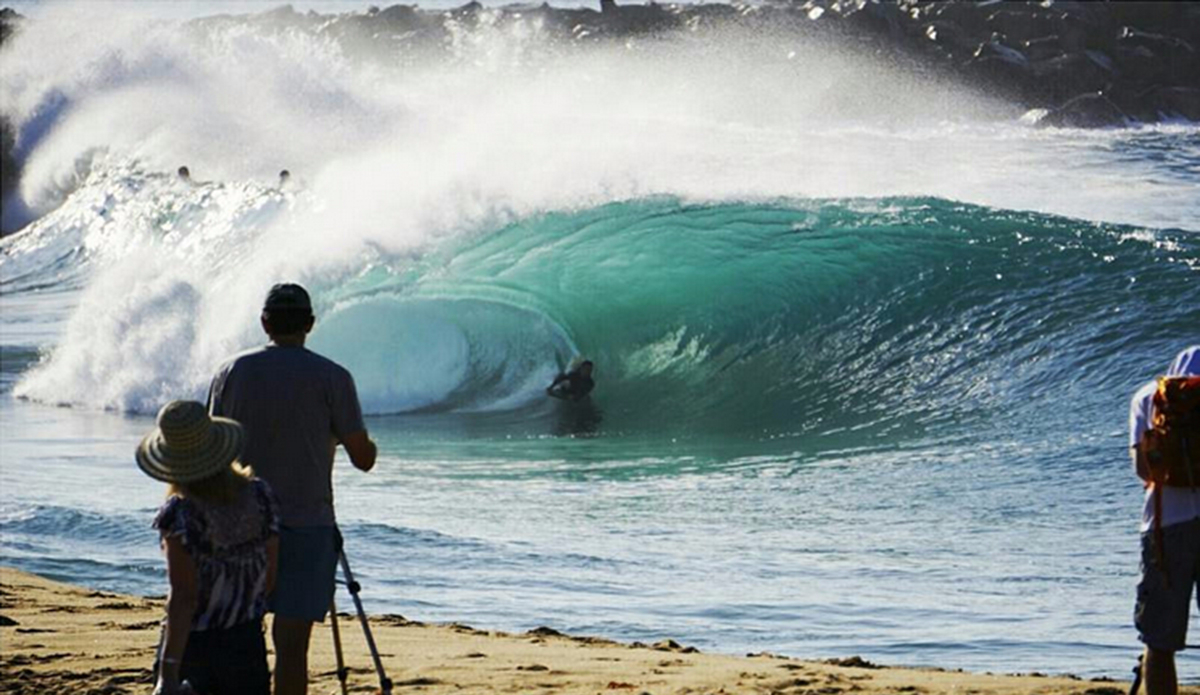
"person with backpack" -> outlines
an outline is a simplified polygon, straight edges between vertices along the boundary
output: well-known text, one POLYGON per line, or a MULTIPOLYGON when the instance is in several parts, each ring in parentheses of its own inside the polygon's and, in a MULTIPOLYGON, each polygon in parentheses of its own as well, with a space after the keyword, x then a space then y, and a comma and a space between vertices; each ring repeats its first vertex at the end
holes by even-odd
POLYGON ((1174 654, 1184 648, 1193 590, 1200 580, 1200 344, 1181 351, 1164 376, 1146 384, 1135 393, 1130 406, 1130 442, 1134 468, 1146 487, 1141 527, 1142 577, 1138 587, 1134 619, 1141 640, 1145 645, 1141 673, 1148 695, 1175 695, 1178 687, 1174 654))

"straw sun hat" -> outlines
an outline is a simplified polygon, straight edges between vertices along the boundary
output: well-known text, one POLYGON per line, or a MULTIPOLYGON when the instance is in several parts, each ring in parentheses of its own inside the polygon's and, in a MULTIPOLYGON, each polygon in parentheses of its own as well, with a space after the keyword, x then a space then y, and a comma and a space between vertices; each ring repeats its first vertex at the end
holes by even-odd
POLYGON ((173 401, 162 408, 157 417, 157 428, 143 439, 136 450, 136 460, 140 468, 150 477, 169 483, 190 483, 202 480, 218 473, 238 457, 244 445, 244 430, 238 422, 227 418, 210 417, 203 404, 193 401, 173 401))

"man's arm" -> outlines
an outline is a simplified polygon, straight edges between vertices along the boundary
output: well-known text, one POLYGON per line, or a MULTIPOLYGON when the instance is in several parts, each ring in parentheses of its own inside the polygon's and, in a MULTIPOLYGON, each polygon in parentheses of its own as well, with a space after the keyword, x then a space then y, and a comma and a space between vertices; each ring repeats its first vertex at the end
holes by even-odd
POLYGON ((1135 446, 1130 448, 1130 452, 1135 472, 1144 482, 1148 482, 1150 478, 1149 473, 1149 468, 1145 459, 1142 455, 1140 446, 1135 446))
POLYGON ((210 385, 206 402, 206 409, 211 416, 219 416, 221 407, 220 402, 220 393, 219 376, 214 378, 210 385))
POLYGON ((228 369, 223 365, 213 377, 210 383, 206 405, 209 414, 213 416, 226 416, 224 409, 224 392, 228 376, 228 369))
POLYGON ((1133 398, 1130 405, 1129 425, 1130 431, 1130 453, 1134 469, 1139 478, 1146 482, 1150 481, 1150 469, 1145 450, 1146 434, 1149 427, 1151 400, 1149 395, 1145 393, 1147 387, 1143 387, 1133 398))
POLYGON ((355 467, 364 472, 369 471, 374 467, 377 455, 377 446, 370 438, 366 430, 361 430, 344 437, 341 442, 355 467))
POLYGON ((570 388, 570 375, 565 373, 560 373, 555 377, 550 386, 546 387, 546 392, 549 396, 560 399, 567 400, 568 396, 565 392, 570 388), (557 388, 565 381, 568 386, 565 388, 557 388))
POLYGON ((369 471, 376 465, 377 447, 368 434, 363 421, 362 411, 353 377, 343 368, 337 366, 336 379, 332 390, 333 402, 332 413, 333 417, 332 430, 335 441, 340 441, 346 450, 354 466, 362 471, 369 471))

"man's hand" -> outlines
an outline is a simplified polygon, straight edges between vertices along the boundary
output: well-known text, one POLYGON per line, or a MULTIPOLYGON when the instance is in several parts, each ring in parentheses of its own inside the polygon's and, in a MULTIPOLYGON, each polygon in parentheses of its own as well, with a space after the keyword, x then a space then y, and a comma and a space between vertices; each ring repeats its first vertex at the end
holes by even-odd
POLYGON ((342 444, 346 450, 354 466, 364 472, 369 471, 374 467, 377 455, 377 446, 370 438, 366 430, 348 435, 342 440, 342 444))

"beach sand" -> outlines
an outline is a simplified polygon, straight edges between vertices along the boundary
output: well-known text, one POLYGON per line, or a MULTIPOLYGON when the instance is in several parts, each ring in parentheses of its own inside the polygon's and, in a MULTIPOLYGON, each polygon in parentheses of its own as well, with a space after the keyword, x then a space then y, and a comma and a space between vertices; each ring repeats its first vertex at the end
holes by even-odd
MULTIPOLYGON (((395 693, 575 693, 591 695, 689 695, 871 695, 887 693, 1122 695, 1128 691, 1128 683, 1030 675, 987 675, 939 670, 880 667, 852 657, 824 662, 803 661, 771 655, 735 656, 701 653, 669 641, 653 645, 628 645, 597 638, 566 636, 544 628, 523 634, 507 634, 459 625, 425 625, 392 615, 379 615, 369 620, 395 693)), ((27 695, 58 693, 118 695, 151 692, 151 667, 163 610, 163 601, 89 590, 7 568, 0 568, 0 693, 27 695)), ((339 621, 349 670, 349 693, 372 693, 379 685, 359 623, 345 614, 339 621)), ((310 660, 314 695, 340 693, 329 621, 315 629, 310 660)))

